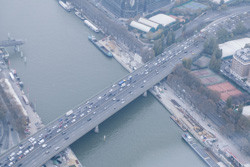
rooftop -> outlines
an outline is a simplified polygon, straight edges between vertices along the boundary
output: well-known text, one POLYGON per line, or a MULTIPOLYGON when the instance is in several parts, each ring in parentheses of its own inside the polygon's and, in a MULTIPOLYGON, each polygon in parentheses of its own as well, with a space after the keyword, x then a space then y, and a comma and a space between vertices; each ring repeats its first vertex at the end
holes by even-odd
POLYGON ((159 24, 151 21, 147 19, 140 17, 142 18, 139 18, 138 22, 148 26, 152 27, 156 29, 159 27, 159 24))
POLYGON ((243 63, 248 63, 246 64, 250 63, 250 48, 242 48, 244 49, 237 50, 234 55, 234 59, 235 58, 243 63))
POLYGON ((177 20, 167 15, 163 14, 157 14, 157 15, 150 17, 149 20, 154 22, 160 24, 165 27, 166 26, 176 21, 177 20))
POLYGON ((148 26, 135 21, 132 21, 130 24, 130 26, 137 29, 147 33, 148 32, 152 30, 152 29, 153 28, 148 26))

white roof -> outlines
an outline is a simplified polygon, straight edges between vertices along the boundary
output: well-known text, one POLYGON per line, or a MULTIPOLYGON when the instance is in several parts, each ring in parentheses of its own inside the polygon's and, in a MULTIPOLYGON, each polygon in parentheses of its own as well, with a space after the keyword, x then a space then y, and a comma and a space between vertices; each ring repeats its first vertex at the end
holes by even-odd
POLYGON ((164 27, 176 21, 177 20, 167 15, 163 14, 159 14, 154 16, 153 16, 149 18, 149 20, 155 22, 164 26, 164 27))
POLYGON ((219 48, 222 49, 222 58, 232 55, 238 50, 242 48, 244 48, 245 44, 250 43, 250 38, 241 38, 243 39, 239 39, 226 42, 225 43, 219 44, 219 48))
POLYGON ((250 117, 250 106, 245 106, 244 108, 243 106, 243 110, 242 114, 247 117, 250 117))
POLYGON ((151 21, 147 19, 140 17, 142 18, 139 18, 138 22, 148 26, 152 27, 156 29, 158 28, 159 24, 151 21))
POLYGON ((137 22, 136 21, 132 21, 130 24, 130 26, 137 29, 147 33, 148 32, 151 30, 151 27, 145 25, 137 22))

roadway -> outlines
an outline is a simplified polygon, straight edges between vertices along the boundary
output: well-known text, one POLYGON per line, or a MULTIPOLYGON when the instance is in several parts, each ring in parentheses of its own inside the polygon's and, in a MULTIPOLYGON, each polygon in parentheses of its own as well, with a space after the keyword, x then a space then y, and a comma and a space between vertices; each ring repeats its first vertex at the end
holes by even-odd
POLYGON ((14 147, 3 154, 0 157, 1 166, 40 166, 68 146, 85 134, 87 133, 115 113, 142 94, 164 78, 169 74, 177 63, 180 63, 180 58, 177 56, 160 56, 154 59, 132 73, 129 74, 119 81, 126 80, 125 84, 122 86, 118 84, 118 82, 107 88, 87 101, 72 109, 74 113, 68 116, 66 114, 58 118, 36 133, 22 141, 19 145, 14 147), (37 144, 43 139, 45 140, 41 144, 37 144))

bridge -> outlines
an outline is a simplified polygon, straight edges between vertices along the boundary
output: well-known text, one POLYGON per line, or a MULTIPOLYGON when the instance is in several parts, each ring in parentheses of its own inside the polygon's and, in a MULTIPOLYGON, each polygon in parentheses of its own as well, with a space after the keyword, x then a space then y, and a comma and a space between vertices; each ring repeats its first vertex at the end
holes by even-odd
POLYGON ((15 166, 28 166, 37 167, 42 165, 65 148, 93 129, 98 132, 98 125, 110 117, 122 108, 138 97, 143 94, 145 95, 148 89, 149 89, 166 77, 171 72, 175 65, 181 62, 180 55, 172 56, 161 55, 155 58, 117 82, 102 91, 85 102, 82 103, 50 123, 33 135, 25 139, 18 145, 3 153, 0 157, 0 166, 4 165, 15 166))
POLYGON ((19 46, 24 44, 24 41, 21 40, 11 39, 7 39, 9 40, 0 41, 0 47, 7 47, 16 46, 14 47, 19 46))

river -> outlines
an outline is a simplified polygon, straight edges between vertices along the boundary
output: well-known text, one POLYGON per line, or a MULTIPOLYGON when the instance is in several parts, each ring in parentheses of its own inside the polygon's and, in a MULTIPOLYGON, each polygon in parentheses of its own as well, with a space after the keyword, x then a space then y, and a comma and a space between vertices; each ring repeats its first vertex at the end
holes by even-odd
MULTIPOLYGON (((19 55, 14 53, 13 49, 9 48, 10 55, 10 66, 16 69, 19 76, 24 83, 25 90, 28 94, 29 99, 35 104, 36 110, 46 124, 64 113, 74 106, 87 99, 127 74, 127 71, 117 62, 113 59, 109 59, 101 53, 87 40, 87 36, 93 33, 72 13, 68 13, 59 6, 56 0, 0 0, 0 40, 7 39, 7 34, 11 32, 11 36, 26 40, 25 44, 21 49, 27 58, 26 65, 23 60, 19 55)), ((182 132, 169 117, 169 113, 150 93, 147 97, 140 97, 100 125, 100 133, 98 134, 91 132, 84 136, 70 146, 85 167, 163 167, 169 166, 180 167, 196 167, 205 166, 202 160, 182 141, 181 136, 182 132), (104 135, 107 137, 104 142, 104 135)))

